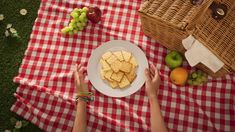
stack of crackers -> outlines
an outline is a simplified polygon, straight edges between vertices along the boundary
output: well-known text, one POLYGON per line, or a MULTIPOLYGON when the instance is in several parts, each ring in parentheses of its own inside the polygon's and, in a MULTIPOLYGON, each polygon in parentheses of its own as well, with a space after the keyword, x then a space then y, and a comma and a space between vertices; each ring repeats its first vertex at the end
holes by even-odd
POLYGON ((101 60, 100 59, 101 68, 100 72, 101 76, 102 79, 107 81, 109 85, 113 88, 124 88, 128 86, 133 82, 136 77, 136 71, 138 64, 135 58, 131 53, 124 50, 120 50, 122 51, 115 51, 113 52, 109 51, 103 54, 101 60))

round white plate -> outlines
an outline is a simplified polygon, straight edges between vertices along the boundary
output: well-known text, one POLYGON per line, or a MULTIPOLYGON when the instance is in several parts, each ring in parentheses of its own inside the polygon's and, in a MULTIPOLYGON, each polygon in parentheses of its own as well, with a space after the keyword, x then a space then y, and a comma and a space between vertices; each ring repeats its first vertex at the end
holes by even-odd
POLYGON ((146 57, 143 51, 138 47, 134 44, 127 41, 119 40, 113 40, 103 44, 94 50, 93 51, 89 59, 87 68, 88 78, 92 84, 95 88, 97 90, 105 95, 113 97, 123 97, 128 96, 134 93, 142 87, 145 81, 144 71, 148 66, 148 62, 146 57), (138 62, 137 75, 136 79, 133 81, 131 85, 123 89, 112 89, 105 81, 101 79, 100 72, 100 67, 101 67, 99 62, 103 54, 108 51, 116 51, 118 50, 125 50, 131 53, 132 53, 138 62))

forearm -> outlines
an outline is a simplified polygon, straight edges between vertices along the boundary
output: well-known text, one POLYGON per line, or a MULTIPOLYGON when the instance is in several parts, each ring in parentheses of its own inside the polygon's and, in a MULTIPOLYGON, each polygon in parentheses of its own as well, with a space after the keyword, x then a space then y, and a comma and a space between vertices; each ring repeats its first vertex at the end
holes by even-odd
POLYGON ((155 96, 151 96, 153 97, 149 97, 150 107, 150 111, 151 115, 150 119, 151 127, 151 131, 154 132, 167 132, 167 129, 164 122, 163 118, 161 114, 160 108, 157 97, 155 96))
POLYGON ((77 107, 76 110, 77 108, 76 115, 73 129, 73 132, 86 132, 87 130, 87 119, 86 106, 86 102, 82 101, 79 100, 77 104, 77 107))

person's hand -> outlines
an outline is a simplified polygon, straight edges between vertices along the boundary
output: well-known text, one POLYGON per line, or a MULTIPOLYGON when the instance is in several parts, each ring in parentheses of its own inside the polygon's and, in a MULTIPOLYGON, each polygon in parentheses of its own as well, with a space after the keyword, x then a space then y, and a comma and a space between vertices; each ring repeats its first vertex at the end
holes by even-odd
POLYGON ((85 82, 84 78, 85 78, 84 74, 85 68, 80 65, 82 64, 77 65, 79 66, 76 65, 74 69, 73 76, 74 76, 74 80, 77 90, 78 93, 83 92, 87 92, 88 90, 87 86, 87 82, 85 82))
POLYGON ((150 70, 149 69, 145 69, 145 73, 146 79, 145 86, 146 92, 148 97, 157 96, 158 91, 160 84, 161 81, 157 68, 152 64, 151 63, 150 70))

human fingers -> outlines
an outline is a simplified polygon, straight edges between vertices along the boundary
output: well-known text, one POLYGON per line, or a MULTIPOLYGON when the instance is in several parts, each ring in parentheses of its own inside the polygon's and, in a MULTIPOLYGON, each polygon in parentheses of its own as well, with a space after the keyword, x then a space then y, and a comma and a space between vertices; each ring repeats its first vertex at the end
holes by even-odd
POLYGON ((145 72, 146 81, 151 81, 151 77, 149 69, 147 69, 146 67, 145 72))
POLYGON ((155 67, 157 66, 151 65, 152 68, 154 72, 154 76, 153 79, 155 80, 159 79, 159 73, 157 68, 155 67))
POLYGON ((74 77, 76 84, 77 85, 81 84, 81 80, 80 82, 81 78, 80 80, 80 74, 81 70, 80 72, 82 66, 80 65, 82 64, 77 65, 76 63, 75 65, 74 74, 73 72, 74 76, 74 77))
POLYGON ((158 70, 155 65, 152 64, 151 66, 155 74, 158 74, 158 70))
POLYGON ((84 75, 85 69, 84 67, 81 67, 78 72, 78 74, 81 82, 82 81, 83 81, 85 77, 84 75))
POLYGON ((155 74, 155 73, 152 67, 150 65, 150 70, 151 78, 153 78, 155 74))
POLYGON ((81 66, 78 70, 79 75, 84 74, 85 68, 81 66))
POLYGON ((77 65, 76 63, 77 68, 77 72, 82 66, 81 64, 77 65))
POLYGON ((77 64, 76 64, 72 66, 72 70, 73 72, 77 71, 77 66, 78 68, 77 64))
POLYGON ((76 63, 73 69, 73 74, 75 81, 78 79, 78 67, 79 67, 76 63))
POLYGON ((74 81, 76 85, 76 87, 79 87, 80 83, 81 84, 79 76, 77 71, 75 71, 74 74, 74 81))
POLYGON ((83 67, 84 69, 83 73, 85 77, 87 74, 87 67, 83 67))

